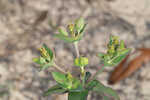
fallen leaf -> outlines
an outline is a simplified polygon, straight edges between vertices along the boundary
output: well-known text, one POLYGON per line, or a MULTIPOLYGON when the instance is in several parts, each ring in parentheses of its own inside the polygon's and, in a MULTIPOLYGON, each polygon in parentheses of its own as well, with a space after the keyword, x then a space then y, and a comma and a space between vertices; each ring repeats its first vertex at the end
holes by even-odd
POLYGON ((138 47, 137 52, 140 52, 140 55, 139 55, 133 59, 127 64, 127 59, 128 59, 130 55, 127 56, 114 70, 110 76, 109 80, 109 84, 114 84, 120 81, 121 80, 122 80, 129 76, 134 72, 141 67, 142 67, 143 62, 144 63, 148 63, 146 62, 150 61, 150 48, 139 48, 138 47))
POLYGON ((125 68, 124 63, 125 65, 127 58, 128 60, 129 55, 127 55, 127 57, 121 62, 120 63, 111 74, 110 78, 109 79, 109 84, 113 84, 113 81, 123 72, 125 68))

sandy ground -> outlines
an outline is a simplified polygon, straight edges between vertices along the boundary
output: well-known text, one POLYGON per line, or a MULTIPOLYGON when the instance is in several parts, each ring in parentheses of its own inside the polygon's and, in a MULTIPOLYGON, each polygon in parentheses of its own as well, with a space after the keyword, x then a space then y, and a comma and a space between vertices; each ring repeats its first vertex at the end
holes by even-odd
MULTIPOLYGON (((85 18, 87 23, 88 23, 83 40, 81 40, 79 46, 81 54, 88 57, 90 61, 90 63, 86 69, 93 73, 98 69, 99 63, 99 59, 95 56, 99 52, 104 52, 106 49, 106 45, 108 38, 110 34, 117 35, 126 42, 127 46, 131 48, 142 47, 150 47, 150 18, 149 20, 150 12, 150 0, 0 0, 0 100, 66 100, 66 95, 52 95, 48 97, 42 97, 42 93, 49 87, 55 84, 51 76, 49 71, 38 72, 37 66, 32 62, 32 58, 38 56, 37 48, 41 47, 42 43, 46 43, 50 48, 54 48, 58 65, 62 66, 66 69, 71 69, 73 64, 74 50, 73 46, 53 37, 53 34, 57 33, 57 28, 61 26, 65 27, 65 25, 69 23, 73 20, 81 16, 85 18)), ((121 100, 150 100, 150 63, 144 65, 136 72, 131 76, 117 84, 112 86, 107 84, 107 80, 110 72, 113 68, 108 68, 100 75, 98 77, 104 84, 113 88, 119 93, 121 100)), ((101 100, 99 95, 93 94, 89 94, 89 100, 101 100)))

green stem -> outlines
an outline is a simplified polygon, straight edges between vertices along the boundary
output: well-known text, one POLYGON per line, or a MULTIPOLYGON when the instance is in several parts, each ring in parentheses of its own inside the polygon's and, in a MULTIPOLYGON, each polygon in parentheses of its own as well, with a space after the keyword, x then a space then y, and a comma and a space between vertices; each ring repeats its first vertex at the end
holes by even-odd
POLYGON ((77 58, 80 56, 78 46, 78 42, 74 42, 75 49, 77 58))
POLYGON ((94 80, 96 79, 97 75, 104 71, 105 66, 103 65, 100 70, 97 71, 89 80, 89 81, 94 80))
MULTIPOLYGON (((81 73, 81 77, 82 85, 84 88, 85 82, 85 73, 84 66, 82 66, 80 67, 81 73)), ((75 49, 77 58, 81 57, 80 56, 78 46, 78 42, 74 42, 75 49)))
POLYGON ((54 63, 54 65, 53 66, 59 71, 65 74, 67 74, 67 72, 54 63))
POLYGON ((81 69, 81 75, 82 85, 84 88, 85 82, 85 73, 84 66, 82 66, 81 69))

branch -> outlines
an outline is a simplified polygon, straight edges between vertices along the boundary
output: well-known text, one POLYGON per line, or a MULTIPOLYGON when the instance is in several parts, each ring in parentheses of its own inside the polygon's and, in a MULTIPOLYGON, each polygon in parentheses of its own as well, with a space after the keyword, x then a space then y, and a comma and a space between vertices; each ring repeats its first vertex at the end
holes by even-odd
POLYGON ((67 72, 54 63, 54 67, 59 71, 65 74, 67 74, 67 72))
POLYGON ((103 65, 100 70, 97 71, 89 80, 89 81, 94 80, 96 79, 97 75, 104 71, 105 66, 103 65))

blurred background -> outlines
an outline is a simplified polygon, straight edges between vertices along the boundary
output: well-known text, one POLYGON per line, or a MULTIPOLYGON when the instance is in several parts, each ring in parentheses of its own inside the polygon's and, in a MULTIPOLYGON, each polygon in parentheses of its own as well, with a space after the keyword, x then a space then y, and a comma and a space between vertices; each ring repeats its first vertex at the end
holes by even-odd
MULTIPOLYGON (((47 90, 51 86, 55 84, 51 76, 49 70, 40 72, 38 71, 38 67, 32 62, 32 58, 39 55, 37 48, 41 47, 43 43, 46 43, 49 47, 54 49, 56 54, 56 61, 58 65, 63 66, 64 69, 69 69, 73 66, 74 50, 73 46, 62 41, 52 36, 57 32, 58 26, 67 27, 65 26, 81 16, 85 18, 87 25, 84 38, 80 42, 79 47, 81 55, 89 57, 90 62, 87 68, 91 73, 95 73, 99 66, 99 58, 95 55, 99 52, 106 52, 106 45, 109 39, 110 34, 118 36, 125 41, 126 45, 131 48, 144 47, 150 48, 150 0, 0 0, 0 100, 67 100, 65 95, 53 95, 46 97, 42 96, 43 91, 47 90)), ((106 68, 102 74, 98 76, 98 80, 102 81, 104 84, 113 88, 117 91, 120 96, 121 100, 150 100, 150 63, 142 65, 142 67, 131 76, 124 80, 114 85, 109 85, 107 81, 111 71, 114 69, 112 68, 106 68)), ((89 100, 101 100, 100 95, 96 94, 89 94, 89 100)))

